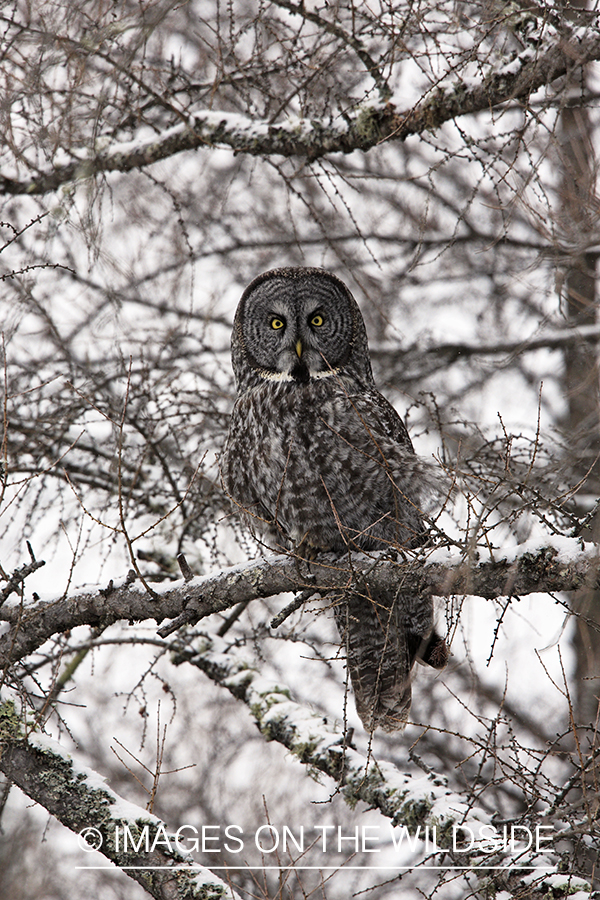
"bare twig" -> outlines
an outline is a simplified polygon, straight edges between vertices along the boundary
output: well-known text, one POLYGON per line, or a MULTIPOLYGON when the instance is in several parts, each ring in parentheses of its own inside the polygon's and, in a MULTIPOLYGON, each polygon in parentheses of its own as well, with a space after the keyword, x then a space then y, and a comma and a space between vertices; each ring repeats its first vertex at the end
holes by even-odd
POLYGON ((36 559, 29 541, 26 541, 27 547, 30 557, 30 562, 25 564, 20 567, 15 569, 4 587, 0 592, 0 606, 5 602, 12 593, 21 589, 24 582, 27 577, 34 572, 45 565, 45 561, 36 559))

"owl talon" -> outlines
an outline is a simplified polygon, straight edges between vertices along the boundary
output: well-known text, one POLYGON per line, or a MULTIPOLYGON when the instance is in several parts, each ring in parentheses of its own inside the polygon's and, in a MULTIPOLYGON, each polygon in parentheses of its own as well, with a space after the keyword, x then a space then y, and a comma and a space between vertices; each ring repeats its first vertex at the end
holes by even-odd
POLYGON ((298 557, 309 562, 315 560, 321 549, 312 544, 306 534, 295 548, 295 552, 298 557))
POLYGON ((429 638, 423 641, 417 655, 417 661, 423 664, 428 665, 436 669, 441 669, 446 666, 450 653, 449 649, 444 639, 438 635, 434 630, 429 638))
POLYGON ((310 571, 310 561, 296 556, 295 559, 295 566, 298 579, 303 583, 316 583, 316 574, 310 571), (305 569, 303 572, 303 563, 305 563, 305 569))

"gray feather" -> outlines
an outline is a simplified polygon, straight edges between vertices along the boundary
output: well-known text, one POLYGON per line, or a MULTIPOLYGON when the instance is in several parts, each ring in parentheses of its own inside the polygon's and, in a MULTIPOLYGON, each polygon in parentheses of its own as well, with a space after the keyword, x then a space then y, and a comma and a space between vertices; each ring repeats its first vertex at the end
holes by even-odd
MULTIPOLYGON (((416 546, 423 542, 422 503, 431 479, 427 467, 415 454, 401 418, 374 386, 364 323, 357 304, 339 279, 319 269, 280 269, 261 275, 245 290, 236 313, 231 354, 238 389, 226 448, 220 462, 224 486, 254 531, 267 536, 276 547, 288 547, 308 556, 320 551, 374 550, 416 546)), ((346 652, 359 715, 368 730, 379 726, 391 732, 404 726, 410 706, 410 672, 415 658, 430 641, 434 619, 431 596, 372 596, 354 590, 336 605, 335 617, 346 652)))

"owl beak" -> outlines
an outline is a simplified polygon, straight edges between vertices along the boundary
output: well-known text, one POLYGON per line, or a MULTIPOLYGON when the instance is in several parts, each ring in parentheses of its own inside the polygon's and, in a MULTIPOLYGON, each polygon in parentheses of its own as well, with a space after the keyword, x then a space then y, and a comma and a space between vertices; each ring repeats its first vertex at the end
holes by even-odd
POLYGON ((295 349, 298 357, 301 358, 303 349, 301 340, 298 340, 295 346, 295 349))

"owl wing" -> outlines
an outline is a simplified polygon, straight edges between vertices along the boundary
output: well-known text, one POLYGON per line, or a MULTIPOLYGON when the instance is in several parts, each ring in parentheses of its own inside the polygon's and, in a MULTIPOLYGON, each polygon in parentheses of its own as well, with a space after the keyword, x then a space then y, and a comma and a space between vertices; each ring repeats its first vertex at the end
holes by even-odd
MULTIPOLYGON (((346 650, 348 669, 351 677, 357 711, 366 730, 371 732, 378 727, 389 733, 405 727, 411 705, 411 670, 416 659, 440 669, 446 664, 448 653, 445 643, 433 629, 433 598, 429 592, 405 593, 399 576, 399 582, 391 591, 375 594, 368 589, 348 591, 334 609, 337 626, 346 650)), ((398 496, 396 507, 403 533, 411 536, 404 545, 415 548, 426 539, 420 509, 422 496, 431 488, 428 468, 415 454, 404 424, 392 405, 377 390, 369 390, 352 401, 356 411, 363 421, 382 457, 385 468, 398 496)))
POLYGON ((364 422, 381 458, 381 464, 394 486, 397 513, 401 524, 405 526, 411 538, 402 542, 403 546, 414 548, 424 542, 423 510, 429 504, 431 495, 438 491, 432 467, 414 452, 413 446, 403 421, 389 401, 374 388, 364 392, 355 402, 356 412, 364 422))
POLYGON ((218 461, 222 484, 237 512, 247 527, 254 533, 263 529, 257 526, 258 521, 262 526, 270 521, 270 515, 258 494, 256 479, 251 471, 253 462, 248 459, 247 448, 249 441, 248 428, 250 427, 247 412, 247 398, 240 398, 236 403, 232 412, 229 433, 225 447, 218 461))

